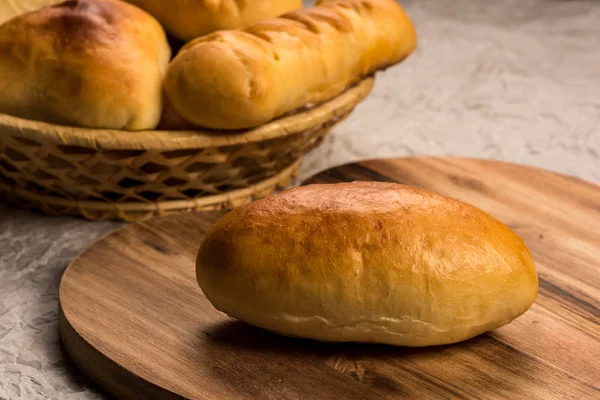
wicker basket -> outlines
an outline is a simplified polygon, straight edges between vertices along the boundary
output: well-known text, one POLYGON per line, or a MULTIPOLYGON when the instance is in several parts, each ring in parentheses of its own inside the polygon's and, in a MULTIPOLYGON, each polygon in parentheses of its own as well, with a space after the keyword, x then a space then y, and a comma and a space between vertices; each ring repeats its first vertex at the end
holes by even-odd
POLYGON ((328 102, 279 119, 256 129, 227 135, 206 131, 158 131, 136 132, 74 128, 21 119, 0 114, 0 196, 7 201, 26 207, 38 209, 48 214, 77 215, 90 219, 121 219, 127 221, 139 221, 152 216, 185 210, 210 210, 235 207, 270 194, 279 187, 285 187, 296 171, 302 155, 314 147, 334 125, 345 118, 371 91, 374 78, 368 78, 328 102))

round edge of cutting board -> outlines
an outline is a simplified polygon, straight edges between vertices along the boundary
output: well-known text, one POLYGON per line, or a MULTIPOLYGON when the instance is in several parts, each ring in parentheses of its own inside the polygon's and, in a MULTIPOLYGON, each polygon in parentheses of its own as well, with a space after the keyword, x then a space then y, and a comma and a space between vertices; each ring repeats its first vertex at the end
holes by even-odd
MULTIPOLYGON (((109 393, 120 398, 142 398, 166 400, 175 399, 184 399, 184 397, 145 379, 130 371, 97 349, 91 344, 78 332, 70 321, 63 308, 63 283, 71 268, 95 245, 121 233, 129 229, 133 226, 163 219, 174 218, 173 214, 164 216, 154 217, 149 220, 140 223, 128 224, 96 240, 84 250, 70 263, 62 274, 59 286, 58 306, 59 320, 59 335, 63 346, 71 361, 89 378, 109 393)), ((197 215, 204 214, 210 215, 223 214, 223 211, 193 212, 197 215)))
MULTIPOLYGON (((86 252, 97 243, 139 224, 132 224, 119 229, 95 242, 75 259, 64 272, 59 291, 59 324, 60 336, 67 353, 73 362, 89 377, 110 393, 121 398, 138 398, 179 399, 183 397, 141 377, 130 371, 90 344, 77 330, 69 320, 68 314, 64 312, 62 291, 63 281, 68 274, 70 269, 81 257, 85 257, 86 252)), ((378 162, 415 162, 431 160, 438 162, 448 161, 453 162, 480 163, 502 165, 506 167, 521 168, 538 171, 544 174, 550 174, 564 177, 579 184, 589 185, 595 189, 600 190, 599 186, 583 180, 551 171, 529 166, 497 161, 457 157, 409 157, 403 158, 371 159, 342 165, 320 172, 304 181, 303 184, 308 184, 317 180, 329 173, 344 168, 378 162)), ((156 217, 146 222, 159 220, 165 218, 172 218, 172 216, 156 217)), ((219 213, 223 215, 223 211, 205 212, 211 214, 219 213)))
MULTIPOLYGON (((145 221, 126 225, 97 239, 84 250, 70 263, 62 274, 59 286, 58 306, 59 312, 59 333, 62 345, 72 362, 88 377, 109 393, 121 398, 176 399, 183 399, 184 397, 139 376, 104 354, 87 341, 77 330, 69 320, 63 306, 63 282, 69 274, 70 269, 80 261, 92 247, 101 242, 105 241, 126 231, 137 225, 142 225, 176 217, 177 215, 190 214, 186 212, 172 214, 152 218, 145 221)), ((212 218, 218 215, 218 220, 226 211, 219 210, 217 211, 207 211, 193 212, 194 216, 206 215, 212 218)))
POLYGON ((62 344, 71 361, 89 378, 105 390, 118 398, 176 399, 184 398, 170 391, 144 379, 120 365, 98 350, 84 339, 71 324, 59 303, 59 333, 62 344))

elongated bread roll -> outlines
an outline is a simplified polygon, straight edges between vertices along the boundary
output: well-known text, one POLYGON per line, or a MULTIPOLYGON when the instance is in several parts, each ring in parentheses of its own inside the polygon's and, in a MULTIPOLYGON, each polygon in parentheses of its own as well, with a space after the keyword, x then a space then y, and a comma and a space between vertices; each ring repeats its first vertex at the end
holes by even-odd
POLYGON ((182 40, 188 41, 200 36, 208 34, 217 30, 242 28, 265 19, 273 18, 285 13, 302 7, 302 0, 171 0, 125 0, 147 11, 158 19, 169 33, 182 40))
POLYGON ((153 17, 135 6, 116 0, 71 0, 17 17, 0 26, 0 112, 24 118, 74 126, 135 130, 152 129, 158 124, 162 110, 162 82, 171 53, 164 30, 153 17))
POLYGON ((197 277, 202 290, 215 307, 233 317, 257 326, 286 335, 329 341, 373 342, 409 346, 441 345, 461 341, 506 324, 525 312, 535 300, 538 288, 537 276, 531 255, 521 238, 505 225, 473 206, 426 191, 391 183, 357 182, 331 185, 312 185, 286 191, 232 211, 212 228, 202 243, 197 260, 197 277))
POLYGON ((186 45, 170 65, 164 84, 165 92, 175 111, 183 118, 197 125, 217 129, 237 129, 255 127, 310 103, 319 103, 334 97, 365 76, 401 61, 413 51, 416 45, 416 34, 412 23, 394 0, 323 0, 314 8, 296 11, 275 19, 262 22, 240 31, 221 31, 195 40, 186 45))

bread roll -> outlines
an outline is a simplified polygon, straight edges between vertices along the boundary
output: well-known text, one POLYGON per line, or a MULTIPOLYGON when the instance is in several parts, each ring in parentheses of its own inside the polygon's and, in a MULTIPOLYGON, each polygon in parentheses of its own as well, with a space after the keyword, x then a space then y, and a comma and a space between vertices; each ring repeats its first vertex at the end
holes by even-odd
POLYGON ((161 85, 170 57, 170 49, 163 29, 152 16, 132 5, 116 0, 72 0, 15 18, 0 27, 0 112, 25 118, 61 124, 87 127, 138 130, 155 128, 160 118, 162 98, 161 85))
POLYGON ((315 7, 292 12, 281 17, 256 24, 241 31, 221 31, 195 40, 183 47, 168 69, 164 84, 165 92, 175 111, 185 119, 197 125, 217 129, 239 129, 259 126, 281 115, 311 103, 320 103, 334 97, 365 76, 398 62, 408 56, 415 49, 416 37, 414 27, 399 5, 393 0, 324 0, 315 7))
POLYGON ((218 30, 241 28, 262 20, 272 18, 302 7, 302 0, 192 0, 125 0, 147 11, 158 19, 169 33, 182 40, 188 41, 218 30))
POLYGON ((0 25, 7 21, 17 16, 40 9, 48 5, 55 4, 60 2, 63 0, 0 0, 0 25))
POLYGON ((204 293, 216 308, 242 321, 285 335, 328 341, 375 342, 406 346, 422 346, 448 344, 464 340, 508 323, 526 311, 535 300, 538 288, 537 276, 531 255, 521 238, 505 225, 473 206, 426 191, 392 183, 356 182, 330 185, 312 185, 286 191, 232 211, 212 228, 201 245, 197 261, 197 279, 204 293))

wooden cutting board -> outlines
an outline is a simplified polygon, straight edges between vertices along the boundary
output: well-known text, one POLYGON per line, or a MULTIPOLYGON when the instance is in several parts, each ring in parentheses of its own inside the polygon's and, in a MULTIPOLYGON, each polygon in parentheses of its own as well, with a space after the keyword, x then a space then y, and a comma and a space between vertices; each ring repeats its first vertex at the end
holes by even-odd
POLYGON ((122 398, 269 399, 493 398, 562 399, 600 399, 600 187, 580 180, 537 169, 505 163, 454 158, 409 158, 362 162, 332 169, 309 180, 313 183, 365 180, 395 181, 433 190, 474 204, 505 222, 524 238, 534 255, 540 278, 540 295, 532 308, 513 323, 460 344, 420 349, 358 344, 329 344, 284 338, 235 321, 216 311, 202 294, 195 281, 195 253, 204 234, 223 212, 180 214, 131 225, 95 243, 74 261, 65 273, 60 287, 61 337, 69 354, 84 372, 109 391, 122 398))

